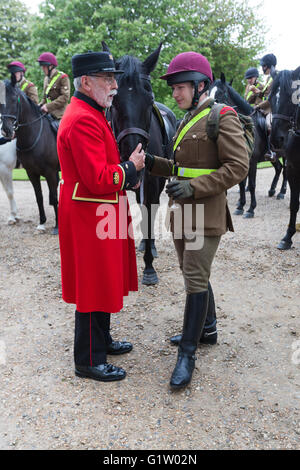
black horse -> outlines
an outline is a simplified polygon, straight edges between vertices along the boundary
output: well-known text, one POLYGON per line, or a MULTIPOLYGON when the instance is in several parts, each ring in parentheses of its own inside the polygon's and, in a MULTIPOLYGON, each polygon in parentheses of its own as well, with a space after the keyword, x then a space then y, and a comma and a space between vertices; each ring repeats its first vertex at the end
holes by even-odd
POLYGON ((17 140, 17 157, 25 169, 34 189, 39 211, 40 223, 37 229, 42 231, 46 230, 44 226, 46 219, 43 202, 43 197, 40 180, 41 176, 45 177, 49 188, 49 204, 54 207, 55 215, 55 226, 52 233, 57 235, 58 231, 58 225, 57 212, 58 202, 57 191, 59 179, 59 163, 56 145, 56 136, 52 129, 50 122, 37 105, 30 100, 13 82, 5 81, 6 97, 6 105, 1 105, 2 123, 2 132, 4 136, 10 139, 16 136, 17 140))
MULTIPOLYGON (((247 116, 251 116, 254 124, 255 136, 254 150, 249 162, 248 185, 251 197, 251 201, 250 206, 244 216, 246 218, 252 218, 257 204, 255 195, 257 168, 257 164, 264 160, 264 156, 268 149, 268 142, 266 121, 263 115, 258 111, 254 111, 252 106, 245 100, 238 93, 230 84, 226 82, 225 76, 222 72, 220 80, 215 80, 211 87, 210 94, 216 101, 230 105, 238 112, 247 116)), ((275 175, 268 193, 271 198, 274 195, 281 172, 283 172, 283 181, 282 186, 277 198, 282 200, 286 192, 287 181, 286 176, 285 165, 281 163, 279 159, 271 162, 275 170, 275 175)), ((244 213, 244 207, 246 203, 246 179, 239 184, 240 190, 240 197, 235 214, 240 215, 244 213)))
MULTIPOLYGON (((162 44, 142 62, 134 56, 126 55, 116 61, 116 69, 125 71, 118 75, 118 93, 114 98, 111 113, 112 126, 119 146, 122 161, 126 161, 139 142, 151 153, 162 157, 171 158, 173 154, 172 147, 172 138, 176 131, 177 120, 172 111, 160 103, 155 102, 150 79, 150 73, 154 70, 158 60, 162 44)), ((141 176, 141 186, 136 192, 137 202, 141 205, 142 213, 142 226, 145 266, 142 283, 146 285, 153 285, 158 283, 158 277, 153 265, 153 254, 155 254, 154 233, 154 227, 155 211, 158 207, 161 193, 163 191, 166 179, 159 177, 151 176, 148 171, 144 170, 141 176)), ((109 51, 108 47, 103 41, 102 45, 104 50, 109 51)))
POLYGON ((290 249, 292 245, 292 238, 296 231, 296 220, 299 207, 300 181, 300 89, 299 85, 300 75, 300 67, 293 71, 284 70, 279 73, 273 83, 272 90, 269 99, 272 109, 273 121, 272 119, 271 145, 274 150, 284 152, 287 163, 287 177, 291 192, 290 205, 290 218, 287 231, 284 237, 278 245, 278 249, 285 250, 290 249))

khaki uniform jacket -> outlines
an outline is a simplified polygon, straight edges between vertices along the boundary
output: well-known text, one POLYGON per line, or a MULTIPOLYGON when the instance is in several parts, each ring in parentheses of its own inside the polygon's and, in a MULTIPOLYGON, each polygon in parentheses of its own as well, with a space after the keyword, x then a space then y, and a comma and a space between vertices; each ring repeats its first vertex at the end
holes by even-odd
POLYGON ((23 77, 21 81, 18 83, 18 87, 35 103, 38 104, 39 100, 38 98, 38 94, 37 87, 31 82, 24 77, 23 77))
POLYGON ((265 84, 260 94, 258 96, 262 99, 261 103, 257 106, 263 113, 267 115, 267 114, 271 113, 271 106, 269 100, 268 102, 268 97, 270 94, 272 86, 273 80, 273 78, 269 75, 265 84))
MULTIPOLYGON (((256 106, 262 102, 262 99, 259 94, 254 93, 250 88, 254 85, 252 85, 247 84, 245 91, 244 97, 247 102, 251 105, 256 106)), ((262 90, 264 86, 259 83, 253 86, 255 86, 257 89, 262 90)))
MULTIPOLYGON (((228 229, 233 231, 233 226, 229 210, 227 205, 226 190, 239 183, 247 176, 249 165, 249 159, 243 135, 243 130, 236 112, 232 108, 226 107, 220 116, 218 137, 215 142, 208 137, 206 130, 207 116, 205 116, 189 129, 175 151, 175 159, 176 165, 187 168, 210 169, 217 169, 217 171, 191 179, 190 182, 194 189, 194 194, 192 198, 177 200, 180 205, 189 204, 193 206, 193 213, 192 230, 196 230, 195 222, 196 204, 204 204, 204 236, 219 236, 225 233, 228 229)), ((155 157, 155 163, 150 174, 167 177, 172 175, 173 160, 155 157)), ((215 102, 209 98, 197 109, 191 113, 190 119, 215 102)), ((183 120, 174 138, 174 142, 186 123, 183 120)))
POLYGON ((68 75, 64 73, 59 72, 56 68, 51 71, 50 77, 45 77, 44 82, 44 94, 43 99, 40 105, 46 104, 48 109, 49 113, 59 120, 61 119, 68 104, 70 97, 70 81, 68 75), (56 81, 55 81, 46 95, 47 90, 48 86, 55 76, 59 75, 56 81))

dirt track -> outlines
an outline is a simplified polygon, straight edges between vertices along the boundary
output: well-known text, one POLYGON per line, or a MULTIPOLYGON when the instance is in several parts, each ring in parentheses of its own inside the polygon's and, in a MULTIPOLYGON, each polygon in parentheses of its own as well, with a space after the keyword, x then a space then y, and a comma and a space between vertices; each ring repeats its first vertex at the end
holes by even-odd
MULTIPOLYGON (((155 287, 140 286, 139 293, 130 295, 122 313, 112 318, 112 334, 117 339, 126 338, 134 343, 134 350, 129 355, 115 358, 113 362, 127 369, 127 378, 122 382, 106 384, 76 378, 73 371, 73 306, 64 304, 61 299, 58 238, 50 234, 54 219, 51 207, 47 206, 48 192, 43 184, 48 220, 46 234, 36 233, 37 210, 30 182, 16 182, 14 188, 21 221, 15 226, 7 226, 8 205, 4 191, 0 187, 0 347, 1 399, 0 420, 0 449, 299 449, 300 421, 300 297, 300 233, 295 234, 293 249, 287 252, 279 252, 275 247, 284 234, 288 220, 289 191, 285 201, 267 198, 267 190, 273 176, 273 169, 259 170, 257 181, 258 206, 253 221, 234 216, 236 233, 223 236, 211 278, 217 305, 219 338, 217 346, 201 346, 198 351, 197 365, 191 386, 177 394, 169 391, 168 383, 176 357, 176 349, 169 344, 168 337, 181 329, 184 300, 183 284, 172 244, 169 240, 157 240, 159 258, 154 262, 161 282, 155 287)), ((238 186, 229 190, 228 199, 233 211, 238 197, 238 186)), ((142 255, 138 253, 139 274, 141 279, 143 263, 142 255)), ((163 193, 162 204, 167 202, 163 193)))

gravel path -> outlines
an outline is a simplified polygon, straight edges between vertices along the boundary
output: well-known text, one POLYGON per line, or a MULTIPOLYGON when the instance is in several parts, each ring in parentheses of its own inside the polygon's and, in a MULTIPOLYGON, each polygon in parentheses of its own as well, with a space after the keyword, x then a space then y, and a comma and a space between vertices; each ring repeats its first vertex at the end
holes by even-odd
MULTIPOLYGON (((128 339, 134 343, 134 350, 129 355, 114 358, 112 362, 127 369, 127 378, 121 382, 105 384, 75 377, 73 363, 74 307, 63 303, 61 298, 58 238, 50 234, 54 219, 51 207, 45 205, 48 218, 46 234, 36 233, 37 209, 32 188, 29 182, 15 182, 14 189, 21 219, 16 226, 7 226, 8 205, 4 191, 0 187, 0 367, 1 379, 0 402, 0 449, 249 449, 299 449, 300 421, 300 317, 300 234, 294 236, 294 248, 287 252, 279 252, 275 247, 284 234, 288 220, 289 191, 284 201, 267 198, 267 191, 273 176, 273 169, 259 170, 257 181, 257 207, 255 219, 249 220, 234 216, 236 233, 223 236, 211 277, 217 305, 219 337, 217 346, 201 346, 198 351, 198 359, 191 386, 177 393, 171 392, 168 387, 170 375, 176 360, 176 349, 169 344, 168 336, 180 331, 185 298, 182 279, 170 239, 158 239, 157 246, 159 257, 155 262, 160 281, 154 288, 141 285, 139 292, 130 295, 122 312, 112 318, 112 334, 117 339, 128 339)), ((233 211, 238 198, 238 186, 229 190, 228 199, 233 211)), ((143 265, 142 254, 137 253, 140 279, 143 265)), ((44 198, 47 204, 48 192, 43 182, 44 198)), ((162 194, 162 207, 168 198, 162 194)))

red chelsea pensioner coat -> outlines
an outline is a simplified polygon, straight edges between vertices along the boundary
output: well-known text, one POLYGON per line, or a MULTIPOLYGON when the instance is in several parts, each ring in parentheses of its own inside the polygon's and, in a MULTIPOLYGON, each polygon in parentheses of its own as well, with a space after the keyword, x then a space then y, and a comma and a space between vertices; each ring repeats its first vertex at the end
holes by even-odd
MULTIPOLYGON (((136 291, 138 287, 134 238, 127 236, 118 237, 120 202, 120 196, 127 196, 124 189, 124 171, 120 165, 120 154, 112 131, 101 108, 96 109, 83 100, 73 97, 60 124, 58 135, 58 152, 62 173, 62 183, 60 187, 59 208, 59 235, 61 258, 62 290, 63 299, 68 303, 74 303, 78 312, 102 311, 111 313, 120 311, 123 306, 123 296, 128 295, 129 291, 136 291), (114 207, 117 232, 115 239, 99 239, 96 232, 99 222, 107 217, 107 211, 100 216, 95 213, 101 211, 101 204, 109 204, 109 208, 114 207)), ((121 219, 125 226, 125 234, 131 221, 127 199, 121 219)))

